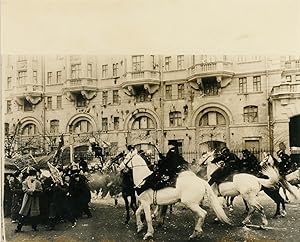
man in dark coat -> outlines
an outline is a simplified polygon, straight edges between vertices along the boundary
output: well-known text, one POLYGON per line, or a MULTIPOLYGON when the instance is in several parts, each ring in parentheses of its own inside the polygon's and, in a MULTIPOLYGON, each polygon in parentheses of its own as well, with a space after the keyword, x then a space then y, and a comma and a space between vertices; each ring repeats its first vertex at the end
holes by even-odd
POLYGON ((9 183, 12 194, 12 198, 11 215, 12 223, 14 223, 18 221, 19 219, 19 212, 22 204, 23 194, 24 194, 22 188, 21 172, 20 171, 16 171, 12 176, 12 178, 9 183))
POLYGON ((252 153, 247 149, 246 149, 242 151, 242 154, 243 156, 241 160, 241 172, 244 172, 249 173, 254 175, 258 175, 260 173, 261 169, 261 167, 258 160, 253 153, 252 153))
POLYGON ((211 185, 216 182, 220 183, 221 182, 235 171, 239 171, 241 168, 241 162, 239 158, 233 153, 229 151, 228 147, 223 147, 221 150, 221 155, 217 156, 212 162, 212 163, 216 163, 222 161, 224 162, 222 166, 217 169, 211 174, 211 179, 207 182, 211 185))
POLYGON ((11 178, 11 174, 7 174, 5 175, 4 186, 4 217, 9 217, 11 214, 12 196, 11 188, 10 187, 9 182, 11 178))
POLYGON ((42 191, 42 186, 41 182, 37 179, 36 174, 36 170, 30 170, 29 172, 29 176, 23 181, 22 186, 22 190, 24 191, 24 195, 22 203, 22 206, 19 213, 20 217, 19 222, 15 231, 16 232, 20 232, 23 225, 26 217, 31 217, 32 229, 37 232, 37 218, 40 214, 39 196, 42 191))
POLYGON ((92 215, 89 209, 89 205, 88 205, 91 199, 91 195, 90 190, 86 181, 80 174, 76 174, 75 173, 74 178, 70 184, 70 193, 72 201, 72 202, 74 206, 73 215, 74 213, 75 218, 79 218, 83 211, 88 217, 88 218, 92 217, 92 215))
POLYGON ((141 187, 137 187, 136 190, 138 195, 144 191, 150 188, 155 189, 153 190, 158 190, 169 185, 176 177, 179 172, 186 168, 188 164, 180 154, 179 155, 178 142, 175 140, 171 140, 168 142, 169 150, 164 158, 164 156, 160 154, 160 160, 159 160, 156 168, 155 168, 153 173, 144 179, 145 181, 141 187))
POLYGON ((84 158, 82 156, 80 159, 79 165, 79 169, 83 171, 84 172, 88 172, 88 165, 84 158))
POLYGON ((296 170, 296 166, 294 166, 294 164, 291 159, 289 155, 287 155, 283 149, 281 149, 277 152, 277 156, 281 159, 278 160, 278 167, 280 175, 284 177, 288 174, 296 170))

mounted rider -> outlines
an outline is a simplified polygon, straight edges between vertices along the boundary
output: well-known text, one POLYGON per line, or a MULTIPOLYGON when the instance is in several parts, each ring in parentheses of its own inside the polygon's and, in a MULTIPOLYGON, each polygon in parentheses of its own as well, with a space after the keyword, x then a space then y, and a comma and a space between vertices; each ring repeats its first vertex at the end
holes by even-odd
POLYGON ((219 183, 221 182, 227 177, 235 172, 240 170, 242 165, 241 161, 234 153, 230 152, 228 148, 226 146, 221 149, 221 154, 215 158, 212 162, 212 163, 216 163, 222 161, 224 162, 222 166, 217 169, 211 174, 211 178, 208 182, 211 186, 214 182, 219 183))
POLYGON ((180 154, 178 147, 178 142, 175 140, 171 140, 168 142, 169 150, 164 158, 163 154, 159 154, 160 159, 152 174, 145 178, 143 183, 140 187, 136 187, 136 192, 137 190, 138 195, 144 191, 150 188, 157 190, 164 188, 162 187, 170 186, 174 181, 178 173, 186 168, 188 164, 180 154))
POLYGON ((254 154, 249 151, 248 149, 244 149, 243 151, 242 149, 242 156, 243 154, 241 161, 242 162, 241 167, 241 172, 244 172, 249 173, 254 175, 258 175, 260 173, 261 169, 260 163, 254 154))
POLYGON ((277 166, 278 166, 279 171, 280 175, 284 177, 288 174, 292 172, 297 169, 296 168, 294 162, 292 162, 291 157, 287 154, 286 154, 284 149, 279 149, 281 150, 277 151, 277 155, 279 158, 277 166))

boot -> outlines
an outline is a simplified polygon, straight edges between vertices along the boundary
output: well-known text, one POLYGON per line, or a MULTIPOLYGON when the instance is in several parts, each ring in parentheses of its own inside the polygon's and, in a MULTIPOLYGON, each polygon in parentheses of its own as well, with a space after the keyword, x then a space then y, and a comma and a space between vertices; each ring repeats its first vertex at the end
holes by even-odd
POLYGON ((142 185, 140 186, 142 187, 135 187, 135 189, 137 193, 138 196, 142 193, 148 189, 152 188, 152 181, 148 180, 145 180, 144 184, 142 185))
POLYGON ((22 226, 24 225, 19 222, 16 229, 15 228, 15 233, 21 232, 21 230, 22 226))

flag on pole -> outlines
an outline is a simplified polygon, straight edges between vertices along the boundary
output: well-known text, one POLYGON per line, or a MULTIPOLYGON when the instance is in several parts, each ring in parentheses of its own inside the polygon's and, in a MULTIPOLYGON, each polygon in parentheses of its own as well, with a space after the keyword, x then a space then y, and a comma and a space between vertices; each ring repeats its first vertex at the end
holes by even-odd
POLYGON ((47 162, 50 172, 51 176, 53 181, 56 182, 61 183, 59 184, 63 185, 63 181, 59 171, 56 167, 51 164, 52 163, 47 162))

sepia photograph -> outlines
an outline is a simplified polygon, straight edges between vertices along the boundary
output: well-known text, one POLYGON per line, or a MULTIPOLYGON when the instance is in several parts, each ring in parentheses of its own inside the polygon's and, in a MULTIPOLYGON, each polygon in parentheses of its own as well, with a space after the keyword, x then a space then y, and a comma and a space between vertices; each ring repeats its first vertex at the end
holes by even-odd
POLYGON ((299 241, 300 229, 300 49, 299 17, 296 10, 300 3, 290 0, 284 4, 280 1, 251 2, 191 1, 102 0, 24 1, 1 1, 1 94, 2 99, 1 122, 1 241, 70 242, 208 241, 222 242, 299 241))

